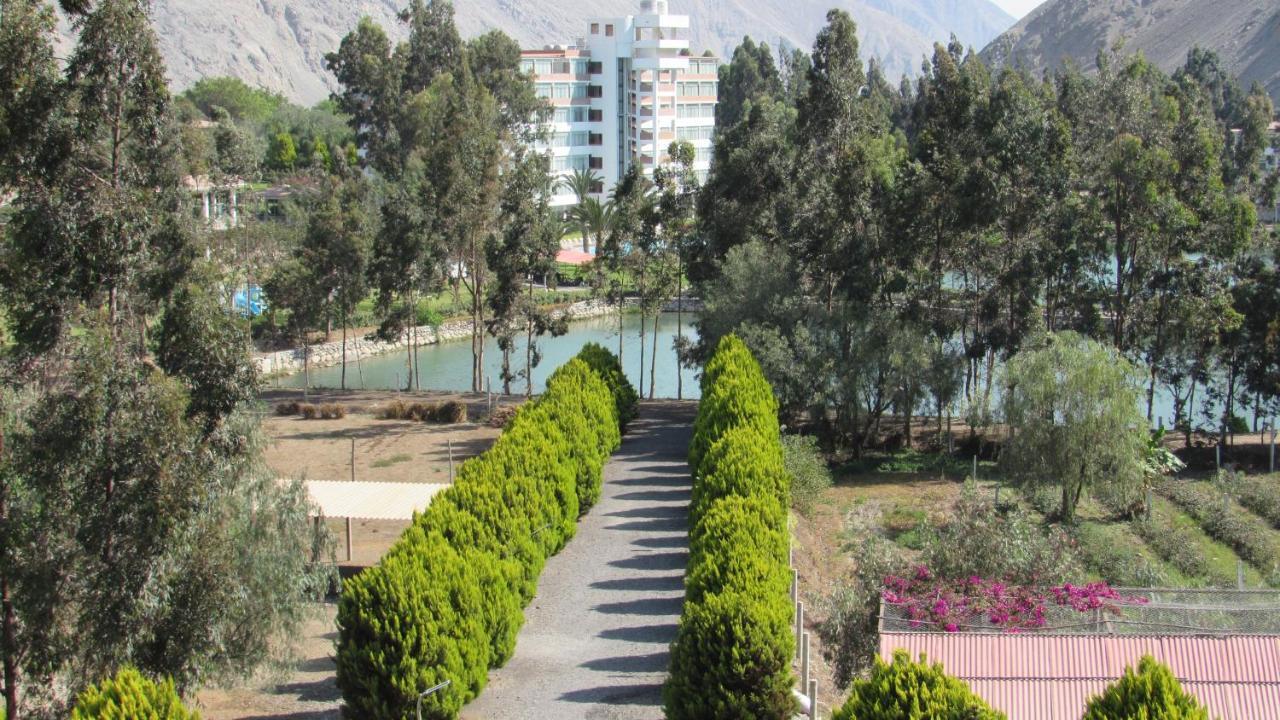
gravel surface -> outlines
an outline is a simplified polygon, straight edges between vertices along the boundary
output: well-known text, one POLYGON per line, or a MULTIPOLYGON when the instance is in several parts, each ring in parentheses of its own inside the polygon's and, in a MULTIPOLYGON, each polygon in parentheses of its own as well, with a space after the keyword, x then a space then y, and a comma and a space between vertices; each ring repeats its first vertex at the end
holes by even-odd
POLYGON ((683 580, 687 557, 687 514, 691 486, 686 458, 696 402, 646 402, 619 449, 605 469, 603 498, 579 524, 577 535, 559 555, 547 561, 536 596, 528 608, 514 656, 504 667, 491 673, 488 686, 462 713, 462 720, 661 719, 661 689, 668 667, 668 647, 674 637, 683 599, 683 580))

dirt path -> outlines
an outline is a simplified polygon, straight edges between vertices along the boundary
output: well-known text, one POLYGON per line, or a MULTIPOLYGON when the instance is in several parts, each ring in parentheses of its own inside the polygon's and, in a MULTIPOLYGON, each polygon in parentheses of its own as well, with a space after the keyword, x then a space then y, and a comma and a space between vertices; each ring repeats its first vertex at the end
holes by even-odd
POLYGON ((577 535, 559 555, 548 561, 540 581, 538 594, 527 609, 514 657, 502 668, 491 673, 488 687, 461 714, 463 720, 545 719, 566 720, 581 718, 620 720, 661 718, 661 689, 668 667, 668 644, 673 640, 683 598, 683 579, 687 558, 687 513, 691 480, 685 460, 696 403, 654 402, 643 404, 641 414, 606 468, 601 502, 580 521, 577 535))

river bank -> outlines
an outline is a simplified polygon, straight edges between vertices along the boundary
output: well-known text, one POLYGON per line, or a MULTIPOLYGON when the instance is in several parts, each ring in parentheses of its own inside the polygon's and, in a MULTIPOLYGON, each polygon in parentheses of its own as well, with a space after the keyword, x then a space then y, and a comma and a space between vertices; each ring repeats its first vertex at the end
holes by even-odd
MULTIPOLYGON (((357 333, 349 336, 345 344, 346 361, 350 364, 391 353, 408 351, 414 332, 417 336, 416 344, 421 347, 472 339, 473 322, 469 319, 453 319, 436 326, 423 326, 405 331, 396 341, 386 341, 357 333)), ((309 364, 303 347, 265 353, 255 353, 253 360, 260 375, 264 377, 286 376, 302 372, 306 364, 315 369, 338 366, 343 363, 344 344, 340 341, 311 344, 309 351, 309 364)), ((566 317, 570 320, 581 320, 616 315, 619 307, 602 300, 592 299, 571 304, 553 311, 557 318, 566 317)), ((689 297, 669 300, 662 312, 675 312, 679 309, 687 313, 698 313, 703 307, 701 300, 689 297)), ((629 300, 622 306, 629 309, 636 304, 629 300)))

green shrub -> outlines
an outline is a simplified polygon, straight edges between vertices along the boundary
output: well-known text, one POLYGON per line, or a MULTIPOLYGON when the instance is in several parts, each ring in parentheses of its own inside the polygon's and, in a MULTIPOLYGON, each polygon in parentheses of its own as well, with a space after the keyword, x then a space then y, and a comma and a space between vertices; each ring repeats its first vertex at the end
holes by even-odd
POLYGON ((1006 716, 991 708, 963 682, 945 674, 940 663, 928 664, 923 654, 918 662, 913 662, 906 650, 896 650, 891 664, 877 658, 869 678, 853 683, 851 695, 842 707, 834 713, 833 720, 915 720, 920 717, 935 720, 1001 720, 1006 716))
MULTIPOLYGON (((199 720, 199 714, 189 710, 183 705, 171 680, 156 682, 147 678, 132 668, 124 668, 114 676, 84 690, 78 697, 71 714, 71 720, 191 720, 199 720)), ((0 719, 4 711, 0 710, 0 719)))
POLYGON ((685 602, 675 642, 671 645, 670 677, 664 688, 664 709, 667 720, 702 720, 706 718, 730 718, 772 720, 791 717, 798 708, 791 691, 794 683, 790 667, 794 648, 790 626, 791 614, 786 596, 774 598, 755 591, 706 595, 700 602, 685 602))
POLYGON ((728 429, 710 448, 704 457, 693 485, 690 506, 690 523, 695 526, 701 517, 715 501, 728 496, 759 494, 771 504, 776 505, 778 517, 785 523, 785 499, 789 498, 789 480, 784 467, 781 450, 776 438, 771 443, 752 426, 739 426, 728 429))
POLYGON ((1149 522, 1143 519, 1132 522, 1133 530, 1159 557, 1187 577, 1205 580, 1211 585, 1222 586, 1234 584, 1236 578, 1215 573, 1207 558, 1203 554, 1199 540, 1191 531, 1172 522, 1149 522))
POLYGON ((703 392, 690 449, 690 465, 695 469, 690 514, 690 551, 684 608, 671 653, 670 676, 664 688, 664 707, 668 719, 721 718, 788 718, 795 710, 790 662, 795 648, 790 626, 792 608, 789 593, 786 504, 790 494, 790 479, 785 470, 772 391, 753 357, 735 337, 723 339, 704 373, 703 392))
POLYGON ((710 593, 758 590, 763 594, 789 594, 790 575, 787 571, 789 547, 785 520, 779 517, 776 506, 758 495, 728 497, 714 503, 703 519, 695 527, 690 539, 689 571, 686 580, 686 601, 697 602, 710 593))
POLYGON ((831 487, 833 482, 831 473, 815 438, 811 436, 787 435, 782 437, 784 465, 791 484, 790 497, 792 506, 804 515, 808 515, 825 490, 831 487))
POLYGON ((1127 667, 1122 677, 1107 687, 1101 695, 1091 698, 1082 720, 1140 720, 1155 719, 1180 720, 1209 720, 1209 713, 1193 696, 1185 692, 1168 667, 1156 661, 1151 656, 1145 656, 1140 660, 1136 673, 1132 667, 1127 667))
POLYGON ((604 381, 614 399, 620 426, 623 430, 636 417, 639 397, 634 387, 627 378, 617 357, 601 345, 594 343, 587 343, 576 357, 584 362, 604 381))
MULTIPOLYGON (((377 565, 345 583, 338 610, 337 676, 350 716, 378 720, 400 720, 412 716, 419 692, 448 678, 452 685, 424 700, 424 717, 451 718, 484 687, 489 669, 503 664, 513 652, 525 605, 531 600, 547 557, 561 549, 574 533, 580 508, 599 496, 603 464, 621 440, 614 399, 606 383, 584 363, 574 360, 551 377, 547 391, 538 401, 524 405, 489 451, 462 464, 453 485, 422 512, 377 565)), ((395 402, 382 410, 381 417, 426 419, 465 416, 465 405, 395 402)))

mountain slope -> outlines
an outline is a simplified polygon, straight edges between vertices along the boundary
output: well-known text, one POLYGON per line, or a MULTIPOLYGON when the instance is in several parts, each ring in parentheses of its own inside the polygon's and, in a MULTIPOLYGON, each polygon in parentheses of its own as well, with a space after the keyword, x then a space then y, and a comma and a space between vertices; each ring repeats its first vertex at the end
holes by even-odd
POLYGON ((1280 2, 1266 0, 1050 0, 990 44, 981 54, 989 63, 1020 65, 1036 72, 1057 67, 1068 58, 1085 70, 1094 69, 1097 50, 1110 47, 1116 40, 1124 40, 1125 52, 1142 51, 1148 59, 1168 72, 1184 63, 1188 50, 1195 46, 1216 51, 1246 89, 1254 82, 1261 82, 1275 98, 1280 99, 1280 2))
MULTIPOLYGON (((398 40, 405 33, 395 16, 406 0, 153 0, 153 19, 174 87, 181 90, 203 76, 232 75, 308 104, 325 98, 333 86, 322 59, 365 14, 373 18, 398 40)), ((780 42, 808 49, 832 5, 849 10, 859 25, 864 56, 879 56, 891 80, 903 73, 914 73, 936 40, 945 42, 953 31, 963 43, 979 48, 1013 24, 1013 19, 988 0, 673 0, 671 12, 691 15, 693 47, 697 53, 707 48, 726 57, 747 33, 776 47, 780 42)), ((589 17, 636 14, 640 0, 456 0, 458 28, 467 38, 495 28, 505 31, 527 47, 570 43, 585 33, 589 17)))

